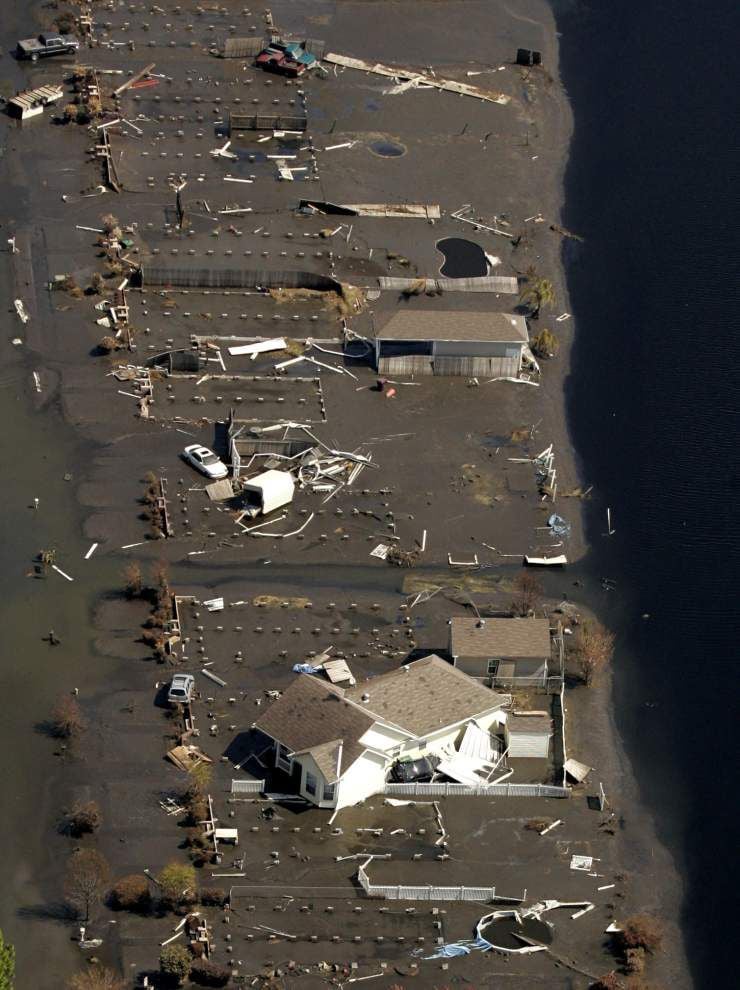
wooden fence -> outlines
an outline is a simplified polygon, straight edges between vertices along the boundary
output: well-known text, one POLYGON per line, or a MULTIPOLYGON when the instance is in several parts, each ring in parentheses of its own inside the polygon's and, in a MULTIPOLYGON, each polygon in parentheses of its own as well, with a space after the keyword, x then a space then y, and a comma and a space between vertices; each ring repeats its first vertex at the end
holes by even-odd
POLYGON ((568 787, 541 784, 509 783, 470 785, 458 783, 387 783, 383 793, 392 796, 448 796, 529 797, 568 798, 571 792, 568 787))

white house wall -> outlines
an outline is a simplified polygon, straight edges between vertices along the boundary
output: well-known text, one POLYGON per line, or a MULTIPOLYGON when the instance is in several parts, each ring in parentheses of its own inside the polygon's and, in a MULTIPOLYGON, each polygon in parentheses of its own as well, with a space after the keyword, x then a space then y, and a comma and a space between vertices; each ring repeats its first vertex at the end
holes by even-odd
POLYGON ((339 786, 335 786, 335 795, 333 800, 325 801, 322 798, 325 779, 312 757, 308 754, 304 754, 299 758, 294 759, 294 763, 299 764, 301 768, 301 775, 299 787, 299 793, 309 801, 321 808, 336 808, 339 786), (306 789, 306 776, 307 772, 312 773, 317 779, 317 791, 316 795, 310 795, 306 789))
POLYGON ((356 760, 339 781, 336 808, 342 808, 356 804, 375 794, 382 792, 385 785, 386 769, 390 762, 375 754, 366 752, 356 760))

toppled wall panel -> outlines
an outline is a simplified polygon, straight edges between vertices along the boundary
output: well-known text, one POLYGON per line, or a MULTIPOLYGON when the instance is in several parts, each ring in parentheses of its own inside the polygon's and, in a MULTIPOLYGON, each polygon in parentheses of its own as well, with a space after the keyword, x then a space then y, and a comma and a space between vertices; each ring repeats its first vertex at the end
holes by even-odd
POLYGON ((348 68, 352 68, 400 80, 411 80, 417 83, 442 90, 472 97, 489 102, 505 105, 510 101, 510 97, 504 94, 488 92, 470 84, 440 78, 404 68, 388 66, 381 63, 371 63, 334 53, 327 53, 324 57, 325 61, 348 68))

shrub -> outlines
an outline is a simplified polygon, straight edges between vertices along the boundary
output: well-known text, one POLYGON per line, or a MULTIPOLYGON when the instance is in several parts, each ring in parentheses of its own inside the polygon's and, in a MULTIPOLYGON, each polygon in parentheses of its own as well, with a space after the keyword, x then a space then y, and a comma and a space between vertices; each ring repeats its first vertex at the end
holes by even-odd
POLYGON ((104 335, 99 342, 98 347, 101 352, 109 354, 114 352, 119 349, 119 342, 113 335, 104 335))
POLYGON ((64 694, 60 696, 53 708, 50 717, 50 730, 55 737, 68 740, 79 737, 85 729, 85 721, 78 703, 72 696, 64 694))
POLYGON ((120 878, 113 886, 110 893, 112 903, 117 909, 139 912, 148 910, 151 903, 151 896, 148 879, 144 875, 132 874, 120 878))
POLYGON ((204 906, 212 906, 223 907, 228 901, 228 895, 226 891, 220 888, 212 887, 206 887, 201 890, 200 898, 201 902, 204 906))
POLYGON ((90 288, 93 293, 98 294, 102 293, 105 287, 103 276, 98 272, 94 272, 91 278, 90 288))
POLYGON ((560 345, 557 336, 550 330, 544 327, 530 342, 531 348, 536 357, 543 359, 547 359, 555 357, 559 350, 560 345))
POLYGON ((614 635, 598 622, 583 623, 576 644, 575 654, 582 680, 588 687, 592 684, 595 674, 600 670, 608 665, 612 659, 615 639, 614 635))
POLYGON ((204 958, 194 959, 191 966, 190 977, 192 981, 206 987, 224 987, 228 984, 231 974, 228 968, 214 963, 204 958))
POLYGON ((74 837, 78 837, 94 832, 102 823, 102 815, 99 807, 95 801, 88 802, 76 802, 63 818, 62 830, 74 837))
POLYGON ((126 983, 115 974, 112 970, 96 966, 72 976, 67 983, 67 990, 125 990, 126 983))
POLYGON ((195 871, 192 865, 181 863, 177 861, 172 861, 161 870, 157 878, 159 885, 161 898, 166 906, 174 907, 192 900, 193 895, 197 895, 197 885, 195 871))
POLYGON ((125 584, 125 593, 127 598, 132 599, 141 595, 143 588, 143 578, 141 568, 139 564, 135 562, 131 562, 123 568, 123 576, 125 584))
POLYGON ((663 935, 662 926, 658 920, 649 914, 638 914, 627 919, 617 937, 620 947, 626 951, 632 949, 641 949, 647 952, 654 953, 659 950, 662 944, 663 935))
POLYGON ((184 947, 177 945, 169 945, 161 949, 160 956, 160 972, 167 977, 173 980, 177 981, 177 985, 181 985, 189 975, 191 970, 191 957, 188 951, 184 947))
POLYGON ((615 971, 611 971, 604 975, 590 985, 589 990, 622 990, 624 985, 615 971))

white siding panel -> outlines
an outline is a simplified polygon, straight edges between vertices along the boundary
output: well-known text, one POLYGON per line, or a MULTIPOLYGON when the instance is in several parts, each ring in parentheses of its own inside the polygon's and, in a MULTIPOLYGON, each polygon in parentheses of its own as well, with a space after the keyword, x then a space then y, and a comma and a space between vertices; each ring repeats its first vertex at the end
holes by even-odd
POLYGON ((509 734, 509 758, 519 757, 532 758, 547 758, 549 749, 549 736, 543 733, 524 733, 518 732, 509 734))
POLYGON ((338 791, 336 807, 341 808, 356 804, 375 794, 384 792, 387 763, 380 756, 366 752, 354 762, 347 772, 343 774, 338 786, 338 791))

